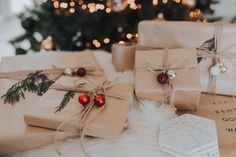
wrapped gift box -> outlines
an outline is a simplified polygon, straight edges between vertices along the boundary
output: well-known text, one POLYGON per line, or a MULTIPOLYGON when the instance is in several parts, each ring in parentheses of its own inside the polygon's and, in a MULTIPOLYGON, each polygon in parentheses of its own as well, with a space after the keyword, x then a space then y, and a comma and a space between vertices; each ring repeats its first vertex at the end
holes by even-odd
POLYGON ((194 49, 170 49, 166 52, 163 50, 137 50, 135 57, 135 91, 138 97, 142 99, 148 99, 163 102, 165 98, 164 99, 164 94, 163 86, 157 82, 157 77, 158 73, 154 73, 148 70, 143 70, 147 63, 154 67, 163 68, 163 57, 164 53, 168 53, 167 64, 169 67, 174 66, 177 62, 181 63, 175 67, 171 67, 176 69, 177 76, 172 81, 173 86, 171 99, 176 108, 180 110, 196 110, 199 102, 201 90, 199 76, 199 70, 197 64, 196 54, 194 49), (188 64, 186 66, 185 64, 187 60, 188 64))
MULTIPOLYGON (((32 149, 50 143, 54 141, 55 132, 51 130, 40 128, 32 127, 25 125, 23 115, 28 108, 33 107, 34 103, 37 102, 40 97, 34 94, 26 93, 26 100, 23 99, 14 106, 8 104, 4 104, 2 99, 0 102, 0 155, 10 153, 32 149)), ((85 64, 92 63, 90 64, 96 67, 100 67, 92 52, 88 52, 74 53, 67 52, 65 53, 41 53, 29 55, 3 58, 0 68, 0 72, 9 72, 29 70, 37 70, 48 69, 52 68, 52 65, 57 66, 62 68, 69 67, 73 67, 82 66, 84 62, 85 64)), ((11 86, 13 84, 17 82, 16 80, 6 79, 0 79, 0 94, 3 95, 11 86)), ((63 139, 73 135, 70 133, 63 133, 59 135, 59 139, 63 139)), ((100 80, 104 80, 107 78, 103 75, 95 77, 100 80)), ((26 77, 22 75, 17 77, 17 79, 22 79, 26 77)))
POLYGON ((112 61, 114 66, 117 72, 118 71, 122 71, 133 70, 134 66, 134 64, 136 45, 130 43, 126 43, 124 44, 114 44, 112 47, 112 61))
POLYGON ((215 89, 211 91, 208 89, 209 81, 209 70, 212 64, 212 57, 203 58, 199 63, 200 69, 201 86, 203 92, 210 92, 218 94, 227 95, 235 95, 236 91, 235 85, 236 85, 234 80, 236 75, 235 69, 236 55, 236 46, 232 46, 236 44, 235 40, 236 36, 236 24, 223 24, 220 30, 217 30, 216 31, 216 24, 212 23, 185 22, 174 22, 151 20, 153 21, 144 21, 139 24, 139 45, 143 47, 168 48, 197 48, 201 46, 208 47, 210 46, 210 39, 213 39, 214 35, 217 31, 220 35, 219 47, 217 51, 219 52, 223 51, 227 49, 222 58, 221 61, 227 68, 227 72, 221 74, 217 76, 213 84, 215 89))
MULTIPOLYGON (((167 21, 151 20, 149 21, 144 21, 140 22, 138 30, 139 35, 139 39, 138 43, 140 46, 158 48, 194 48, 199 47, 205 42, 210 39, 214 38, 214 23, 187 22, 167 21)), ((236 32, 236 28, 235 24, 226 24, 226 22, 223 26, 222 33, 221 44, 223 49, 235 43, 236 32)))
MULTIPOLYGON (((94 106, 86 119, 86 124, 88 121, 88 125, 85 134, 91 136, 95 137, 110 138, 114 139, 117 138, 126 126, 126 122, 128 113, 130 109, 133 99, 133 87, 130 85, 114 83, 114 85, 108 89, 105 93, 117 96, 124 99, 119 99, 111 96, 107 96, 106 101, 107 105, 105 109, 94 106)), ((54 89, 50 89, 39 101, 33 104, 34 106, 25 113, 24 117, 25 123, 29 125, 47 128, 54 129, 58 129, 59 125, 67 119, 73 115, 80 112, 85 108, 78 101, 78 96, 81 94, 77 92, 73 99, 71 99, 65 108, 59 112, 55 113, 55 109, 60 103, 66 91, 54 89)), ((79 80, 76 78, 64 76, 57 80, 54 86, 59 86, 74 87, 74 82, 81 83, 85 83, 91 80, 79 80)), ((78 116, 73 118, 61 128, 61 130, 73 132, 76 132, 76 127, 80 122, 78 116)), ((92 91, 95 87, 88 87, 84 86, 83 90, 88 90, 87 88, 92 91)), ((93 80, 93 84, 97 84, 97 82, 93 80)))

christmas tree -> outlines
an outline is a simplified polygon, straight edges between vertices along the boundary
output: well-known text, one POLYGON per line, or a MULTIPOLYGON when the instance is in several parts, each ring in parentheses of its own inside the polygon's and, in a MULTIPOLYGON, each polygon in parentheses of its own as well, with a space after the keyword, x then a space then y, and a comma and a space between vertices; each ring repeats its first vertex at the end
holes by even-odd
POLYGON ((16 54, 25 54, 32 51, 35 52, 42 50, 63 50, 76 51, 88 48, 93 49, 102 49, 109 50, 112 44, 118 42, 136 42, 138 37, 137 32, 137 26, 140 21, 158 18, 161 18, 165 20, 189 20, 194 21, 199 20, 204 21, 204 14, 213 14, 214 11, 211 9, 211 5, 218 2, 214 0, 42 0, 34 2, 34 7, 19 15, 22 26, 25 30, 25 33, 18 37, 10 41, 16 50, 16 54), (21 43, 27 40, 30 44, 30 49, 24 49, 21 47, 21 43))

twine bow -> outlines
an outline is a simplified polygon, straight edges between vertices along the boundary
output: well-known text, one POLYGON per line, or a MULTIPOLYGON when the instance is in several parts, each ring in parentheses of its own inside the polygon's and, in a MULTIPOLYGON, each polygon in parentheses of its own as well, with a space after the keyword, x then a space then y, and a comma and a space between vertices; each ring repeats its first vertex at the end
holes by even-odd
POLYGON ((221 49, 221 40, 223 23, 221 22, 216 22, 214 25, 214 38, 212 39, 213 41, 214 47, 212 48, 206 47, 200 46, 202 47, 197 48, 197 57, 200 58, 210 58, 212 59, 212 63, 211 67, 209 67, 209 76, 208 82, 207 93, 211 94, 215 94, 216 90, 216 78, 217 76, 212 75, 210 71, 210 68, 216 64, 216 63, 221 62, 222 62, 222 59, 225 58, 230 60, 230 58, 235 58, 236 56, 236 54, 230 53, 229 54, 229 50, 236 46, 236 43, 229 46, 222 50, 221 49))
MULTIPOLYGON (((74 118, 78 118, 78 125, 75 126, 75 130, 81 138, 80 137, 80 142, 81 148, 84 153, 87 157, 90 157, 89 153, 85 150, 84 145, 84 136, 85 138, 87 128, 92 121, 107 107, 107 98, 109 97, 118 98, 116 99, 126 100, 126 98, 124 98, 115 94, 109 93, 106 91, 109 89, 114 85, 114 81, 105 81, 100 85, 95 84, 92 82, 85 80, 86 83, 81 83, 73 87, 60 85, 58 84, 54 84, 51 88, 53 89, 65 91, 72 91, 80 93, 89 93, 90 96, 91 94, 91 100, 87 106, 82 110, 74 114, 70 117, 64 120, 58 127, 56 132, 55 141, 54 141, 57 147, 56 149, 58 154, 62 156, 62 154, 58 146, 58 134, 62 127, 69 122, 74 118), (99 113, 98 111, 95 115, 89 117, 90 113, 95 105, 93 100, 97 94, 101 94, 105 96, 105 105, 99 108, 99 113), (91 90, 88 90, 82 88, 87 86, 91 86, 95 88, 91 90), (88 116, 89 118, 89 120, 88 121, 88 116)), ((76 85, 76 80, 75 83, 76 85)))
MULTIPOLYGON (((190 69, 196 68, 197 67, 193 64, 187 59, 178 61, 174 64, 169 66, 168 63, 168 58, 169 52, 168 54, 168 49, 164 49, 163 58, 163 64, 161 68, 153 65, 148 62, 147 62, 145 66, 140 68, 136 68, 136 70, 143 70, 151 72, 155 74, 158 74, 162 72, 166 72, 172 70, 190 69), (182 65, 184 66, 181 66, 182 65)), ((173 99, 173 83, 171 79, 168 79, 167 83, 166 83, 162 85, 162 89, 164 93, 164 103, 169 104, 172 106, 174 106, 173 99)))

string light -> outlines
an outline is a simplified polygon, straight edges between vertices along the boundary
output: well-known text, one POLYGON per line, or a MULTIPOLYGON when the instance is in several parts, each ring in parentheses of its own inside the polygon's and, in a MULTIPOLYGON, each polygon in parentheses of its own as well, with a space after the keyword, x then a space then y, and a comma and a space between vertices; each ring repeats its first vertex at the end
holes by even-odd
POLYGON ((105 45, 106 44, 110 43, 110 39, 109 38, 105 38, 104 41, 105 45))
POLYGON ((129 39, 133 38, 132 37, 132 34, 130 33, 129 33, 125 36, 129 39))
POLYGON ((65 2, 61 2, 60 5, 61 8, 66 9, 68 6, 69 5, 65 2))
POLYGON ((99 42, 97 41, 99 40, 95 39, 91 42, 95 45, 97 43, 99 42))
POLYGON ((138 7, 135 3, 131 3, 130 6, 130 8, 134 10, 138 9, 138 7))
POLYGON ((168 3, 168 0, 163 0, 161 1, 165 4, 168 3))
MULTIPOLYGON (((53 6, 55 9, 55 13, 59 13, 66 10, 66 14, 70 13, 71 14, 75 13, 75 11, 79 8, 76 5, 80 7, 80 8, 84 10, 89 9, 87 10, 91 13, 101 10, 108 14, 114 11, 111 4, 107 3, 106 4, 100 3, 84 3, 87 1, 81 0, 66 2, 65 2, 58 0, 50 0, 53 2, 53 6)), ((92 42, 86 43, 86 47, 89 47, 93 45, 97 48, 101 47, 103 43, 104 44, 108 44, 111 42, 110 38, 106 37, 100 42, 96 39, 92 40, 92 42)), ((126 7, 133 10, 141 9, 143 7, 141 4, 137 4, 135 0, 126 0, 125 3, 126 7)), ((196 0, 172 0, 177 3, 181 3, 190 7, 192 7, 196 5, 196 0)), ((191 18, 196 18, 201 16, 202 14, 201 10, 200 9, 196 9, 188 13, 191 18)), ((164 4, 168 3, 168 0, 151 0, 153 6, 157 6, 161 1, 164 4)), ((125 38, 132 40, 133 38, 137 39, 139 34, 135 34, 127 33, 125 38)), ((158 16, 159 20, 164 18, 164 14, 159 12, 158 16)), ((120 33, 124 32, 122 27, 118 27, 118 32, 120 33)), ((49 0, 41 0, 42 3, 45 3, 49 0)), ((119 44, 123 44, 126 42, 122 41, 119 41, 119 44)), ((121 3, 117 5, 123 5, 121 3)))
POLYGON ((96 49, 97 48, 101 47, 101 43, 99 42, 95 44, 96 49))
POLYGON ((70 2, 70 6, 72 7, 75 6, 75 2, 71 1, 73 2, 70 2))
POLYGON ((190 6, 188 7, 192 7, 196 5, 196 0, 182 0, 182 4, 185 5, 190 6))
POLYGON ((109 13, 112 11, 111 8, 106 8, 106 12, 109 13))
POLYGON ((55 1, 53 4, 54 8, 57 8, 55 9, 59 8, 59 4, 60 5, 58 1, 55 1))
POLYGON ((201 16, 202 14, 200 9, 196 9, 196 10, 190 12, 189 15, 191 18, 196 18, 201 16))
MULTIPOLYGON (((81 7, 82 10, 88 9, 89 12, 92 13, 96 12, 100 10, 104 10, 105 12, 109 14, 110 13, 113 11, 112 4, 108 1, 105 5, 102 3, 85 3, 85 1, 83 0, 78 0, 77 3, 75 1, 65 2, 60 2, 60 0, 51 0, 55 9, 59 9, 59 8, 63 9, 67 9, 68 8, 69 13, 75 13, 75 8, 76 4, 81 7)), ((133 10, 142 9, 143 6, 140 4, 136 3, 136 0, 126 0, 125 3, 126 6, 130 6, 128 7, 133 10)), ((196 2, 196 0, 173 0, 177 3, 178 3, 182 2, 183 4, 194 5, 196 2)), ((159 1, 160 0, 152 0, 152 4, 155 6, 158 5, 159 1)), ((168 0, 162 0, 163 5, 164 4, 168 3, 168 0)), ((42 3, 45 3, 49 0, 41 0, 42 3)), ((120 2, 120 3, 116 5, 125 5, 120 2)), ((60 11, 62 11, 62 10, 58 10, 60 11)))
POLYGON ((119 41, 119 44, 125 44, 125 42, 123 41, 119 41))
POLYGON ((76 12, 75 11, 75 9, 74 8, 70 8, 69 12, 72 13, 76 12))
POLYGON ((86 3, 85 5, 84 3, 82 6, 82 9, 86 9, 87 7, 86 3))
POLYGON ((153 0, 152 2, 154 6, 158 5, 158 0, 153 0))

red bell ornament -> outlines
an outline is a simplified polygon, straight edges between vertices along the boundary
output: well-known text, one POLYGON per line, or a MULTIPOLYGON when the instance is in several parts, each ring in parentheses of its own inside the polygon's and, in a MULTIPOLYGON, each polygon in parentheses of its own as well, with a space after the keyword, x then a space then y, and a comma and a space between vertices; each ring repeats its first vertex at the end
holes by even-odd
POLYGON ((168 74, 166 73, 168 72, 160 72, 162 73, 158 74, 157 79, 158 82, 163 85, 164 84, 168 82, 169 78, 168 74))
POLYGON ((101 95, 97 95, 94 99, 94 102, 97 107, 101 107, 105 105, 105 96, 100 94, 101 95))
POLYGON ((81 94, 78 99, 79 103, 83 105, 84 106, 86 106, 90 101, 90 96, 87 94, 81 94))
POLYGON ((82 68, 78 68, 76 72, 76 74, 80 77, 84 77, 85 76, 87 72, 85 68, 81 67, 82 68))

